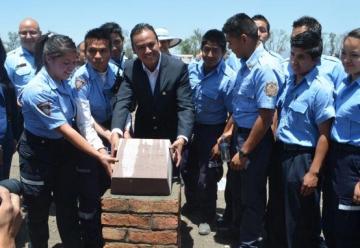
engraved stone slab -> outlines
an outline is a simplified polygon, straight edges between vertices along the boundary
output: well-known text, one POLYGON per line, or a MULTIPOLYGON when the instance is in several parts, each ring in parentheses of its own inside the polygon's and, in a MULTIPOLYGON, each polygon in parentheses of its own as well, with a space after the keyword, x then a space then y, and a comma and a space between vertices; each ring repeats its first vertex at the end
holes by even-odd
POLYGON ((111 193, 114 194, 137 195, 168 195, 171 193, 172 165, 171 155, 169 148, 171 144, 169 140, 161 139, 121 139, 118 149, 117 156, 119 161, 115 165, 111 181, 111 193))

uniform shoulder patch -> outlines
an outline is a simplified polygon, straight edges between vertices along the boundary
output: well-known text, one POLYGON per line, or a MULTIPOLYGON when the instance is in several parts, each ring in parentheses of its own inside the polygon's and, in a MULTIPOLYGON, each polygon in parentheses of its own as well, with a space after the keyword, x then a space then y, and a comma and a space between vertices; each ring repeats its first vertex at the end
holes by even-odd
POLYGON ((38 108, 45 114, 49 116, 50 116, 51 112, 51 103, 48 101, 44 102, 42 102, 37 105, 38 108))
POLYGON ((278 92, 278 84, 275 82, 267 82, 265 87, 265 91, 266 95, 272 97, 277 96, 278 92))
POLYGON ((87 82, 84 78, 80 77, 79 77, 77 78, 76 78, 75 82, 75 86, 77 90, 80 90, 87 82))

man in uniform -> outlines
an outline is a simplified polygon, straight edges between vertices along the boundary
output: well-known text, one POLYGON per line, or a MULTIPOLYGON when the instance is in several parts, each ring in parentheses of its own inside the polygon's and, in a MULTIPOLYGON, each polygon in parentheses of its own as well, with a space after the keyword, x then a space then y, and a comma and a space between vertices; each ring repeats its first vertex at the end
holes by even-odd
POLYGON ((233 96, 233 118, 236 129, 234 137, 234 143, 236 148, 236 153, 231 161, 229 171, 229 178, 232 191, 233 218, 239 227, 239 247, 260 247, 262 243, 263 221, 265 212, 266 190, 266 178, 269 159, 273 138, 270 127, 274 112, 279 83, 282 77, 271 66, 273 60, 271 56, 264 48, 258 36, 258 29, 254 21, 244 13, 240 13, 233 16, 227 20, 223 27, 229 46, 240 60, 241 66, 238 73, 233 96))

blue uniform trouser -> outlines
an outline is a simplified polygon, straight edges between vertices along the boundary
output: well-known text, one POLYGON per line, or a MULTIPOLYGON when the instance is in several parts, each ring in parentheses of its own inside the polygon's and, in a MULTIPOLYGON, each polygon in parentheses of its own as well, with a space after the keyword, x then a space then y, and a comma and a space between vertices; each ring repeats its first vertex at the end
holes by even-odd
POLYGON ((326 194, 330 200, 324 202, 324 209, 328 214, 324 218, 324 234, 326 232, 326 236, 325 236, 328 247, 347 248, 360 247, 360 205, 354 203, 352 199, 356 183, 360 181, 360 147, 332 142, 327 162, 328 170, 328 177, 330 182, 324 189, 324 194, 326 194))
POLYGON ((111 182, 110 178, 106 173, 102 165, 96 160, 94 158, 82 153, 80 156, 80 161, 76 168, 78 176, 79 188, 79 216, 82 235, 85 247, 103 247, 103 243, 101 229, 101 223, 100 219, 101 209, 100 203, 101 197, 109 187, 111 182))
MULTIPOLYGON (((266 199, 266 179, 267 169, 269 162, 270 151, 272 147, 273 139, 272 133, 269 129, 265 135, 253 151, 248 156, 248 164, 246 169, 236 171, 230 168, 229 169, 229 185, 231 188, 233 218, 235 221, 235 225, 239 225, 239 239, 240 247, 261 247, 261 242, 263 235, 263 222, 265 213, 266 199)), ((239 127, 235 136, 234 137, 237 142, 237 150, 241 149, 242 146, 248 137, 251 130, 246 128, 239 127)))
POLYGON ((77 150, 69 143, 63 139, 56 140, 46 139, 36 136, 25 130, 19 142, 19 151, 20 173, 21 180, 24 190, 23 195, 24 201, 24 205, 27 210, 27 224, 32 248, 39 248, 48 247, 49 230, 48 225, 48 220, 50 204, 54 200, 56 207, 56 219, 59 232, 64 248, 78 248, 83 246, 80 239, 79 222, 77 212, 77 192, 76 175, 74 163, 77 150))
MULTIPOLYGON (((300 194, 303 178, 309 170, 314 154, 314 149, 295 145, 287 145, 278 141, 275 146, 273 166, 270 170, 270 184, 269 199, 267 217, 267 228, 268 238, 267 247, 282 248, 280 247, 299 248, 317 248, 322 246, 320 218, 320 185, 310 196, 304 196, 300 194)), ((318 185, 321 184, 319 179, 318 185)))
POLYGON ((223 173, 222 162, 221 160, 214 161, 210 161, 211 149, 216 144, 217 140, 223 132, 225 124, 211 125, 196 124, 194 128, 193 138, 190 144, 187 163, 182 171, 182 175, 185 183, 185 191, 187 202, 198 205, 200 207, 201 221, 207 222, 211 222, 214 218, 216 214, 217 187, 217 183, 221 178, 223 173))
POLYGON ((3 163, 4 164, 0 165, 0 180, 7 179, 9 178, 10 170, 12 159, 13 153, 14 155, 14 140, 13 135, 11 130, 10 125, 7 125, 7 129, 4 137, 2 146, 3 152, 3 163))

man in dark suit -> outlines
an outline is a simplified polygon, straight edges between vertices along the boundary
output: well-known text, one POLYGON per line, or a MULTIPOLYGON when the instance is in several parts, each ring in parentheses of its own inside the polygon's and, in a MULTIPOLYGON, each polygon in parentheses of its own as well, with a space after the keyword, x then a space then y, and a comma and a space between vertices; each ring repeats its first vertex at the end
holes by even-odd
POLYGON ((158 38, 152 26, 148 24, 141 23, 136 25, 132 30, 130 35, 133 49, 138 57, 134 60, 127 62, 124 73, 124 78, 117 95, 113 111, 111 140, 112 146, 112 154, 115 154, 119 141, 125 126, 127 115, 137 107, 135 119, 135 125, 134 138, 170 139, 173 142, 171 147, 174 151, 173 158, 178 167, 181 160, 181 155, 183 147, 190 137, 192 130, 194 119, 194 111, 191 96, 191 91, 189 82, 187 66, 179 60, 160 52, 159 43, 158 38))

